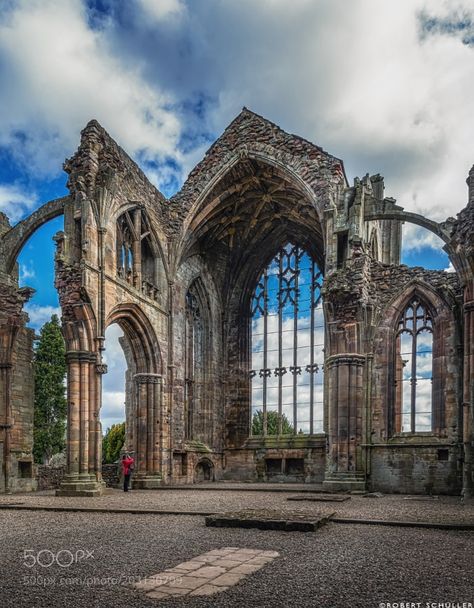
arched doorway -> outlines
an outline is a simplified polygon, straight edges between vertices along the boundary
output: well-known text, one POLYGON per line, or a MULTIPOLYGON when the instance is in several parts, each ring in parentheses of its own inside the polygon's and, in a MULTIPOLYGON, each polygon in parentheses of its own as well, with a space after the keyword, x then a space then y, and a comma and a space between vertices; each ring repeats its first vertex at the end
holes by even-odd
MULTIPOLYGON (((0 219, 0 231, 3 254, 0 258, 0 419, 7 421, 0 430, 1 464, 0 491, 22 491, 35 489, 33 459, 34 413, 34 395, 35 385, 32 358, 34 341, 44 323, 49 322, 53 314, 60 314, 53 280, 54 252, 53 235, 62 228, 62 202, 53 201, 41 207, 26 219, 11 227, 5 214, 0 219)), ((37 462, 48 461, 51 454, 51 442, 45 426, 43 436, 43 445, 37 451, 37 462)), ((61 422, 55 428, 60 432, 61 422)))
POLYGON ((123 333, 120 343, 124 353, 127 367, 125 375, 125 448, 134 454, 135 462, 134 487, 143 489, 155 487, 161 484, 163 466, 164 462, 163 453, 164 447, 161 426, 164 417, 163 402, 163 382, 160 350, 155 333, 149 321, 136 304, 121 304, 113 309, 107 319, 107 327, 118 325, 123 333))
POLYGON ((199 483, 214 481, 214 466, 211 460, 204 458, 196 463, 195 471, 194 482, 199 483))

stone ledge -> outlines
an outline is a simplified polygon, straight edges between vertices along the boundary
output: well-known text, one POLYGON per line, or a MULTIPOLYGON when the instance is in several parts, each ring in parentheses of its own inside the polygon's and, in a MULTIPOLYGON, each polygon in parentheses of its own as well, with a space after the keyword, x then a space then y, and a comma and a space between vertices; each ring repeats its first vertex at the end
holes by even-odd
POLYGON ((407 521, 385 520, 375 520, 361 519, 347 518, 331 517, 331 523, 353 524, 372 525, 417 528, 449 530, 474 530, 474 523, 446 523, 407 521))
POLYGON ((336 495, 322 494, 319 496, 292 496, 287 498, 287 501, 298 501, 321 502, 343 502, 351 499, 350 495, 336 495))
POLYGON ((311 513, 259 510, 244 510, 242 511, 223 513, 208 516, 204 519, 207 527, 224 527, 257 528, 263 530, 297 531, 306 532, 311 532, 316 530, 327 522, 334 513, 328 513, 324 514, 320 513, 310 514, 311 513))

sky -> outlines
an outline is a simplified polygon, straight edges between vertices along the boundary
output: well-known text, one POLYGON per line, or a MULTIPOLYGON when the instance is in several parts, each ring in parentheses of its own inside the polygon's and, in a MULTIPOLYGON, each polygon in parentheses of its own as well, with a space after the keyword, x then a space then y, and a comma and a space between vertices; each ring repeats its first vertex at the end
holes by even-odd
MULTIPOLYGON (((153 183, 168 197, 178 190, 188 173, 212 143, 244 106, 343 159, 349 182, 356 176, 379 173, 385 176, 386 193, 407 209, 439 221, 456 214, 467 202, 466 176, 474 161, 474 126, 472 101, 474 97, 474 6, 471 0, 254 0, 3 0, 0 4, 0 207, 14 224, 42 204, 67 192, 62 162, 77 149, 81 129, 95 117, 143 169, 153 183)), ((28 309, 33 327, 38 328, 58 306, 53 284, 52 235, 62 227, 60 218, 39 230, 25 246, 19 257, 21 281, 38 290, 28 309)), ((404 227, 404 263, 442 269, 450 267, 436 236, 414 226, 404 227)), ((108 390, 115 405, 120 391, 119 372, 108 390)), ((108 343, 109 359, 121 357, 118 341, 108 343)))

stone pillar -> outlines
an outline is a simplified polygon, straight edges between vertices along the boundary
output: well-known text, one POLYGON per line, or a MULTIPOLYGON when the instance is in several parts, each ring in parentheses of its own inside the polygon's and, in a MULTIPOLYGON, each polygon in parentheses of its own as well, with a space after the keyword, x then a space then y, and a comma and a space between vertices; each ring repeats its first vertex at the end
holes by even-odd
POLYGON ((7 351, 2 347, 0 354, 0 436, 3 445, 2 464, 3 484, 0 485, 5 493, 11 491, 10 485, 11 477, 11 463, 10 442, 12 422, 11 401, 11 373, 12 369, 11 356, 11 351, 7 351))
POLYGON ((138 489, 150 489, 161 486, 162 482, 160 451, 160 429, 163 421, 160 413, 162 376, 158 374, 148 373, 138 373, 134 375, 136 412, 136 425, 135 434, 136 440, 135 471, 133 486, 138 489))
POLYGON ((365 477, 363 469, 361 445, 362 441, 364 402, 364 384, 365 356, 357 353, 347 353, 330 356, 325 365, 328 376, 328 397, 329 423, 328 427, 329 449, 325 479, 323 483, 324 488, 330 490, 365 490, 365 477))
MULTIPOLYGON (((463 444, 464 452, 463 475, 463 496, 465 499, 474 497, 474 478, 473 480, 474 466, 473 462, 474 454, 474 300, 472 300, 470 290, 466 288, 465 291, 464 314, 464 358, 463 381, 463 444)), ((474 283, 472 286, 472 292, 474 295, 474 283)))
POLYGON ((105 487, 101 479, 101 438, 97 428, 99 411, 100 375, 97 371, 96 364, 96 354, 88 351, 68 351, 66 357, 68 366, 67 381, 68 416, 67 425, 67 472, 60 487, 55 493, 59 496, 97 496, 102 494, 105 487))

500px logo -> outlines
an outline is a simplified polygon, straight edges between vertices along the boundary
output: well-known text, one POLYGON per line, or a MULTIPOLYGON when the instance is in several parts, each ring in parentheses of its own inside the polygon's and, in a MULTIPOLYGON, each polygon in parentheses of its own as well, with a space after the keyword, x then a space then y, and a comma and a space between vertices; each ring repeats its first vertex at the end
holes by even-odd
POLYGON ((42 567, 47 568, 55 564, 64 568, 70 567, 72 564, 76 564, 84 560, 93 558, 94 551, 80 549, 74 552, 65 549, 55 552, 45 549, 39 551, 35 551, 31 549, 25 549, 23 552, 24 565, 29 568, 32 568, 37 565, 42 567))

